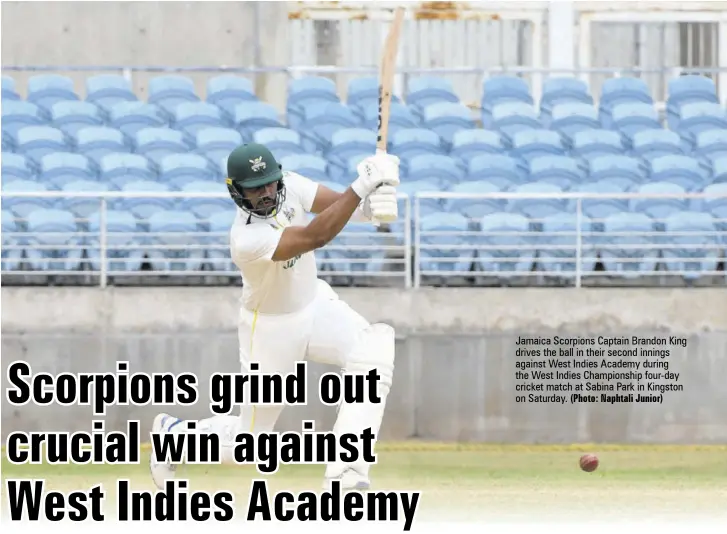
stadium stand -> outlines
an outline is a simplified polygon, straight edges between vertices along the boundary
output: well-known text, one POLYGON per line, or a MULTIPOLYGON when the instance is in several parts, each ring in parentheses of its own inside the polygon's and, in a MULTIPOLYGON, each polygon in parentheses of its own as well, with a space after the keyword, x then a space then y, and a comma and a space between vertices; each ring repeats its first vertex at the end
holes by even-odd
MULTIPOLYGON (((389 151, 401 157, 402 193, 545 194, 552 197, 523 199, 463 198, 421 198, 417 215, 421 217, 415 253, 422 261, 421 274, 486 273, 502 281, 521 274, 544 272, 556 277, 573 277, 579 259, 583 276, 600 271, 619 279, 675 272, 686 280, 697 280, 702 273, 724 272, 727 239, 727 198, 693 200, 666 198, 565 200, 556 196, 562 192, 671 194, 727 191, 727 111, 718 100, 713 80, 689 74, 670 81, 665 113, 660 115, 644 81, 638 78, 612 78, 595 89, 574 78, 547 78, 540 101, 536 103, 525 80, 504 74, 484 80, 480 109, 473 111, 460 101, 447 79, 428 76, 410 77, 402 98, 396 97, 391 109, 389 151)), ((258 98, 249 79, 232 75, 213 76, 207 82, 205 95, 196 94, 191 79, 178 74, 153 77, 145 100, 135 94, 126 78, 102 74, 85 79, 85 98, 76 93, 70 78, 56 75, 30 76, 24 99, 13 77, 2 76, 2 192, 62 191, 67 193, 130 192, 173 192, 224 193, 225 160, 231 149, 246 141, 268 144, 286 169, 297 171, 340 191, 353 177, 357 162, 375 149, 379 80, 365 77, 351 79, 344 99, 329 78, 309 76, 290 81, 285 114, 258 98)), ((234 213, 232 201, 219 198, 132 198, 108 200, 105 225, 110 272, 139 272, 145 264, 154 271, 235 272, 226 252, 225 236, 234 213)), ((3 272, 98 270, 100 263, 98 198, 3 198, 3 272)), ((323 271, 376 272, 388 269, 377 236, 388 228, 402 244, 405 225, 401 220, 387 228, 355 227, 316 256, 323 271)))

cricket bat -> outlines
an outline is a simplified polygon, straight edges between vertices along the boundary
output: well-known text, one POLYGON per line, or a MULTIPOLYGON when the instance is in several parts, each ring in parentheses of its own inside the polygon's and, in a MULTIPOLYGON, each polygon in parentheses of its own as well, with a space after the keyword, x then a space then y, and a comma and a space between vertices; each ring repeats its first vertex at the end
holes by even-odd
POLYGON ((388 127, 396 62, 398 50, 398 43, 403 23, 404 8, 397 8, 384 47, 381 60, 380 72, 378 123, 377 152, 386 152, 387 148, 388 132, 388 127))
MULTIPOLYGON (((388 129, 394 77, 398 50, 398 43, 404 16, 404 8, 397 8, 388 34, 385 43, 381 59, 380 72, 378 119, 377 138, 376 149, 377 153, 384 153, 387 151, 388 129)), ((396 219, 388 220, 378 219, 379 222, 392 222, 396 219)))

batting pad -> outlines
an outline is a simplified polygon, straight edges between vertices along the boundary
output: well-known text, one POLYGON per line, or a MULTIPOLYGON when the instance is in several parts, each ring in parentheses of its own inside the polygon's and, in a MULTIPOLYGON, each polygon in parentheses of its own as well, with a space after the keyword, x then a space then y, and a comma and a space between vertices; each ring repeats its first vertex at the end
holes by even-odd
MULTIPOLYGON (((386 401, 392 383, 395 357, 395 331, 391 326, 377 323, 364 330, 349 357, 344 370, 345 374, 365 374, 372 370, 376 370, 379 376, 377 387, 379 402, 372 402, 368 399, 361 403, 341 403, 333 432, 339 437, 346 433, 358 435, 370 428, 373 435, 378 435, 385 411, 386 401)), ((328 465, 326 471, 326 478, 339 478, 346 469, 352 468, 363 476, 368 477, 370 464, 361 459, 353 463, 335 462, 328 465)))

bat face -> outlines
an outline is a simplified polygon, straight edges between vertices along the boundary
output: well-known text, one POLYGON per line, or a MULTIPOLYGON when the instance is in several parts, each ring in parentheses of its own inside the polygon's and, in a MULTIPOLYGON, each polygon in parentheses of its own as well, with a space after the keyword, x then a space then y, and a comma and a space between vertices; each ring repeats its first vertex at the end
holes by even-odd
POLYGON ((377 144, 381 143, 382 139, 383 111, 383 87, 379 86, 378 111, 378 118, 377 133, 378 131, 377 140, 377 144))

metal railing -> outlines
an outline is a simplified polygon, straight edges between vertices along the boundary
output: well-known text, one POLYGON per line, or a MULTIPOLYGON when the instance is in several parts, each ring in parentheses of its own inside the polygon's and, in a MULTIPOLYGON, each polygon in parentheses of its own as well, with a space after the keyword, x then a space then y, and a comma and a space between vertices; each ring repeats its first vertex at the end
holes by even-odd
POLYGON ((423 192, 414 195, 414 288, 426 285, 426 278, 465 277, 475 281, 490 278, 498 285, 520 279, 526 285, 541 285, 548 279, 577 287, 594 280, 637 281, 655 277, 680 278, 686 282, 718 276, 720 284, 727 284, 727 193, 646 194, 548 193, 532 194, 510 193, 473 193, 423 192), (656 215, 635 222, 587 215, 595 202, 609 202, 613 212, 630 213, 638 217, 644 210, 658 212, 705 212, 705 201, 713 202, 717 199, 725 199, 720 208, 722 216, 713 216, 707 225, 699 221, 686 222, 656 215), (474 219, 469 217, 463 230, 464 221, 424 216, 423 207, 425 202, 442 201, 438 206, 426 205, 426 211, 457 213, 446 201, 464 200, 483 201, 476 209, 486 214, 474 219), (522 211, 541 211, 545 216, 532 215, 522 220, 507 218, 522 211), (640 210, 632 211, 628 201, 643 201, 640 210), (653 201, 652 206, 643 206, 645 200, 653 201), (529 206, 523 206, 522 201, 531 201, 529 206))
MULTIPOLYGON (((4 215, 6 199, 32 199, 45 202, 40 209, 68 209, 65 203, 71 200, 87 199, 99 201, 97 209, 86 206, 83 213, 74 213, 72 230, 53 221, 36 229, 28 227, 30 209, 23 207, 26 218, 16 212, 11 221, 3 220, 2 245, 2 274, 32 278, 53 276, 61 278, 54 283, 63 283, 63 278, 93 278, 102 287, 106 287, 110 278, 117 282, 124 278, 137 277, 240 277, 239 273, 230 256, 229 231, 234 218, 234 206, 230 200, 229 223, 223 229, 210 227, 210 218, 197 219, 194 224, 161 224, 143 216, 135 217, 135 227, 113 223, 115 228, 109 229, 108 214, 117 208, 120 201, 170 199, 183 200, 230 199, 226 193, 144 192, 100 192, 74 193, 49 191, 45 192, 2 192, 4 215)), ((400 232, 378 231, 369 223, 349 223, 342 233, 323 249, 315 253, 321 276, 356 278, 399 278, 409 287, 411 283, 411 233, 408 224, 400 232)), ((400 195, 403 218, 411 221, 411 205, 407 195, 400 195)), ((184 209, 178 204, 171 209, 184 209)), ((143 212, 143 206, 136 207, 143 212)))
MULTIPOLYGON (((577 287, 609 280, 645 283, 650 279, 710 280, 720 284, 727 283, 727 193, 651 194, 542 193, 538 194, 420 192, 412 199, 401 193, 400 220, 375 231, 370 224, 349 224, 341 235, 315 254, 321 277, 346 277, 338 283, 347 284, 376 279, 399 280, 406 288, 445 283, 505 285, 519 281, 527 285, 541 285, 549 281, 577 287), (613 212, 638 214, 650 211, 653 216, 637 222, 599 217, 597 203, 613 212), (708 221, 672 219, 662 216, 668 211, 713 213, 708 221), (452 201, 470 201, 470 207, 452 206, 452 201), (628 203, 641 202, 636 210, 628 203)), ((75 228, 26 227, 27 219, 16 214, 12 221, 3 221, 2 274, 25 277, 54 276, 59 284, 66 278, 86 278, 102 287, 136 277, 168 277, 191 283, 190 276, 240 278, 229 252, 229 225, 210 229, 209 220, 196 221, 194 227, 184 226, 170 231, 140 217, 134 228, 109 227, 108 215, 122 199, 216 199, 229 197, 216 193, 72 193, 58 192, 2 193, 3 200, 15 198, 46 200, 45 207, 62 207, 65 200, 82 198, 98 200, 97 220, 91 224, 91 209, 74 220, 75 228)))

